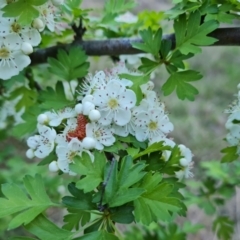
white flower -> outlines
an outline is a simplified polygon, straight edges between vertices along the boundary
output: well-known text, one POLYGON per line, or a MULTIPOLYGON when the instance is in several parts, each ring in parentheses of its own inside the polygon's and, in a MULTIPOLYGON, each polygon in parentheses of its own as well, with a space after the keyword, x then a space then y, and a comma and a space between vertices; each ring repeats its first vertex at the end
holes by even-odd
POLYGON ((113 135, 113 129, 109 126, 103 126, 99 124, 95 123, 88 123, 86 126, 86 135, 89 137, 91 137, 96 140, 96 144, 95 148, 99 150, 103 150, 104 146, 111 146, 115 142, 115 138, 113 135))
POLYGON ((55 27, 55 20, 54 22, 55 14, 55 8, 53 4, 49 1, 44 4, 40 6, 37 7, 40 13, 40 18, 43 22, 48 28, 49 30, 53 32, 55 27))
POLYGON ((124 85, 120 81, 114 80, 109 81, 106 86, 103 90, 96 90, 93 94, 94 98, 94 102, 101 114, 101 118, 99 120, 100 123, 104 125, 109 125, 113 120, 116 125, 122 126, 128 123, 131 119, 131 108, 135 107, 136 101, 136 95, 132 90, 126 89, 124 85))
POLYGON ((35 156, 39 158, 43 158, 47 156, 51 153, 54 148, 54 142, 56 135, 56 131, 44 125, 40 125, 38 130, 40 135, 36 135, 29 138, 28 137, 27 144, 30 148, 34 150, 34 152, 35 156))
MULTIPOLYGON (((83 98, 83 96, 89 95, 91 96, 96 89, 103 89, 106 85, 106 76, 104 72, 103 71, 99 71, 92 77, 93 76, 89 74, 88 76, 83 82, 80 86, 80 95, 78 98, 78 100, 82 100, 83 98)), ((88 98, 87 100, 89 100, 88 98)))
POLYGON ((66 108, 59 110, 56 113, 55 111, 47 112, 43 113, 47 116, 48 120, 48 124, 55 127, 60 125, 64 119, 72 118, 76 116, 77 116, 77 114, 74 109, 70 108, 71 107, 66 107, 66 108))
POLYGON ((74 162, 73 161, 74 157, 77 155, 81 156, 82 152, 87 152, 89 155, 92 161, 94 161, 94 155, 90 152, 88 150, 84 150, 81 142, 77 138, 73 138, 67 145, 63 146, 57 146, 56 148, 56 152, 58 157, 57 164, 60 170, 65 173, 69 173, 71 175, 76 175, 75 173, 70 170, 69 165, 74 162))
POLYGON ((161 141, 165 139, 167 134, 173 130, 173 124, 170 122, 168 117, 161 108, 156 108, 158 109, 151 109, 147 112, 144 111, 137 114, 135 123, 137 127, 136 128, 136 137, 138 141, 144 141, 149 138, 149 143, 152 144, 152 143, 161 141))
POLYGON ((194 176, 191 170, 193 166, 192 157, 193 156, 191 151, 190 150, 190 149, 185 146, 181 144, 177 147, 181 150, 180 151, 182 157, 179 162, 182 169, 176 172, 175 173, 176 177, 180 179, 185 178, 193 177, 194 176))
POLYGON ((182 180, 180 179, 186 178, 190 178, 194 176, 194 175, 191 171, 191 170, 193 167, 193 162, 191 162, 191 163, 187 165, 188 166, 182 168, 182 170, 180 170, 176 172, 175 171, 175 175, 178 179, 182 180))
POLYGON ((0 77, 4 80, 8 79, 15 75, 16 75, 24 68, 29 65, 31 61, 30 60, 29 56, 26 55, 22 53, 20 47, 21 47, 21 43, 18 38, 14 38, 14 36, 13 35, 9 35, 5 37, 0 37, 0 77))
POLYGON ((14 18, 0 18, 0 22, 1 26, 0 31, 0 36, 4 36, 13 35, 14 38, 20 38, 22 42, 27 42, 31 44, 33 46, 38 46, 41 41, 41 36, 39 32, 34 28, 29 25, 26 25, 22 26, 18 23, 18 19, 14 18))

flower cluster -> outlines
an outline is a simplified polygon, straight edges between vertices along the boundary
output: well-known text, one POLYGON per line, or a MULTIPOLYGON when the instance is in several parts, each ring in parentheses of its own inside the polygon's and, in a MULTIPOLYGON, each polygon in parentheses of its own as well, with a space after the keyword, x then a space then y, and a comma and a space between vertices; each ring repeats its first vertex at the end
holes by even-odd
POLYGON ((52 1, 48 1, 42 5, 38 6, 34 6, 39 13, 39 18, 35 19, 32 23, 33 24, 23 25, 19 22, 19 18, 9 17, 4 17, 1 9, 7 5, 7 4, 11 4, 11 1, 1 0, 0 3, 0 65, 1 79, 6 80, 17 74, 27 66, 31 63, 30 59, 28 55, 33 52, 33 47, 38 46, 41 41, 41 36, 39 31, 43 31, 46 25, 50 31, 54 31, 54 20, 57 8, 53 4, 58 5, 62 2, 56 0, 52 1))
MULTIPOLYGON (((166 137, 174 128, 165 111, 165 107, 153 90, 155 84, 150 81, 140 86, 141 92, 139 97, 131 88, 134 83, 128 79, 120 78, 118 74, 128 71, 122 62, 116 67, 107 71, 99 71, 93 76, 89 75, 87 79, 82 83, 77 94, 78 103, 73 107, 67 107, 58 111, 51 111, 38 115, 38 130, 39 134, 31 137, 27 141, 29 148, 26 155, 30 158, 34 157, 43 158, 49 155, 55 149, 57 160, 50 163, 49 168, 52 172, 60 170, 66 173, 74 174, 69 168, 69 164, 73 162, 74 157, 77 155, 81 156, 83 152, 87 152, 94 162, 94 157, 91 150, 96 149, 103 152, 106 147, 112 146, 115 142, 118 136, 125 137, 129 135, 134 136, 137 141, 142 142, 146 141, 150 145, 157 142, 163 141, 168 145, 173 141, 166 137), (137 104, 137 97, 141 98, 139 104, 137 104)), ((191 176, 189 171, 191 163, 191 153, 187 148, 181 147, 183 157, 180 163, 186 169, 184 173, 178 175, 183 175, 187 177, 191 176)))
POLYGON ((237 154, 239 154, 240 156, 240 83, 238 86, 239 91, 238 92, 237 99, 230 105, 229 109, 225 110, 225 112, 230 114, 226 123, 225 126, 228 131, 228 133, 226 137, 226 139, 230 146, 237 146, 237 154))

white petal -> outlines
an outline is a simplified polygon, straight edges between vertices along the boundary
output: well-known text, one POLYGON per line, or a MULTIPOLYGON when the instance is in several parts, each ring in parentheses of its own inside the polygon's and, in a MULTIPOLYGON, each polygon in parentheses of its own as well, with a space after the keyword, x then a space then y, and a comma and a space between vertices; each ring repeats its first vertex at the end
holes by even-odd
POLYGON ((129 122, 130 122, 131 118, 131 112, 130 110, 120 109, 115 113, 114 120, 115 124, 120 126, 124 126, 125 125, 129 122))

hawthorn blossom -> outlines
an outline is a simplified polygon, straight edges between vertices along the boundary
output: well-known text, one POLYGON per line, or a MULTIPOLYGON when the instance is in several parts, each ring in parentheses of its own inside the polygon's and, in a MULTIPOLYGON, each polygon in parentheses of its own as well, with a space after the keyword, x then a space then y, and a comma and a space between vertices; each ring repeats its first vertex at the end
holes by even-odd
POLYGON ((173 130, 173 124, 170 122, 168 117, 164 112, 162 108, 156 108, 158 109, 152 108, 154 109, 149 109, 148 112, 144 111, 140 112, 136 115, 136 120, 135 122, 137 127, 136 128, 136 137, 138 141, 144 141, 148 139, 150 144, 161 141, 165 139, 167 134, 173 130))
POLYGON ((135 93, 131 90, 126 88, 120 81, 114 80, 109 81, 106 86, 103 90, 98 89, 93 93, 94 99, 94 104, 98 107, 97 110, 99 110, 101 114, 101 118, 99 120, 100 123, 104 125, 109 125, 113 120, 116 125, 122 126, 128 123, 131 119, 131 108, 135 107, 136 101, 136 97, 135 93))
POLYGON ((99 124, 95 123, 88 123, 86 126, 86 135, 87 137, 91 137, 96 140, 96 144, 95 148, 99 150, 103 150, 104 146, 111 146, 115 142, 115 138, 113 135, 113 129, 109 126, 103 126, 99 124))
POLYGON ((51 111, 43 113, 46 115, 46 121, 43 121, 50 126, 54 126, 55 127, 60 125, 64 119, 73 118, 77 115, 77 114, 74 109, 70 108, 71 107, 66 107, 66 108, 56 111, 51 111))
POLYGON ((60 170, 65 173, 73 174, 73 173, 69 168, 69 163, 70 165, 73 161, 73 158, 77 155, 81 153, 83 150, 81 142, 76 138, 73 138, 67 145, 63 146, 60 146, 62 145, 56 147, 56 153, 58 157, 57 162, 57 164, 60 170))
POLYGON ((36 7, 40 13, 40 18, 43 22, 48 28, 50 31, 54 32, 55 28, 55 19, 54 21, 56 9, 52 2, 48 1, 44 4, 36 7))
POLYGON ((191 151, 190 150, 190 149, 185 146, 181 144, 177 146, 179 147, 180 151, 182 158, 178 161, 180 162, 181 170, 175 172, 176 177, 180 179, 185 178, 189 178, 194 176, 191 170, 193 167, 192 156, 193 156, 191 151))
POLYGON ((36 157, 40 158, 44 158, 50 154, 53 151, 54 147, 54 141, 56 137, 56 133, 55 129, 50 128, 44 125, 40 126, 39 125, 38 131, 39 129, 39 135, 36 135, 28 138, 27 142, 28 148, 29 146, 31 150, 32 149, 36 157))
POLYGON ((99 90, 104 88, 106 85, 106 76, 104 72, 102 71, 98 71, 93 77, 90 73, 87 77, 82 83, 80 87, 80 94, 78 98, 78 100, 82 100, 83 96, 94 94, 92 93, 97 89, 99 90))
POLYGON ((20 47, 21 47, 21 43, 17 37, 16 39, 13 35, 9 35, 5 37, 0 37, 0 71, 1 75, 0 76, 1 79, 6 80, 17 74, 24 68, 29 65, 31 61, 30 60, 29 56, 26 55, 22 53, 20 47))
POLYGON ((18 39, 20 38, 22 42, 26 42, 32 45, 32 46, 36 46, 40 44, 41 40, 41 36, 37 29, 34 28, 29 25, 27 25, 23 26, 18 23, 18 19, 16 18, 6 18, 0 17, 0 26, 1 24, 0 32, 0 36, 4 36, 13 35, 13 37, 18 39))

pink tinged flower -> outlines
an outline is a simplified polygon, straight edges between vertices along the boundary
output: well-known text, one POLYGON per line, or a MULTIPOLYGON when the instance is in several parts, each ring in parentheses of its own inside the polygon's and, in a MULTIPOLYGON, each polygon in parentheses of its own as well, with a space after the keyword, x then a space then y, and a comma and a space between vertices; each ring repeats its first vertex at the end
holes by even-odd
POLYGON ((23 26, 18 23, 18 19, 14 18, 0 18, 0 22, 1 26, 0 31, 0 36, 3 36, 12 35, 16 38, 20 38, 22 42, 27 42, 33 46, 38 46, 41 41, 41 36, 37 29, 34 28, 29 25, 23 26))
POLYGON ((138 141, 144 141, 149 138, 150 144, 161 141, 165 139, 167 134, 173 130, 173 125, 169 120, 168 116, 164 113, 163 109, 159 108, 157 109, 149 109, 149 112, 145 112, 145 111, 138 113, 135 118, 136 118, 135 123, 137 127, 136 128, 136 137, 138 141))
POLYGON ((103 150, 104 146, 111 146, 115 142, 115 138, 113 135, 113 129, 109 126, 103 126, 99 124, 93 123, 88 123, 86 126, 86 133, 87 137, 90 137, 96 140, 96 144, 95 148, 99 150, 103 150))
POLYGON ((36 135, 29 138, 28 137, 27 144, 30 148, 34 150, 34 152, 35 156, 39 158, 43 158, 47 156, 51 153, 54 148, 54 141, 56 137, 56 131, 44 125, 40 126, 39 127, 39 134, 41 135, 36 135))
POLYGON ((135 107, 136 101, 136 95, 132 90, 126 89, 126 87, 117 80, 112 80, 107 83, 106 87, 102 90, 96 90, 93 95, 94 97, 94 103, 97 107, 101 114, 101 118, 99 120, 100 123, 104 125, 108 125, 112 123, 112 121, 117 125, 122 126, 128 123, 131 119, 131 108, 135 107))
POLYGON ((49 1, 42 5, 37 7, 40 13, 40 17, 43 22, 48 28, 49 30, 53 32, 55 29, 55 20, 54 22, 55 14, 55 9, 54 5, 50 2, 49 1))
POLYGON ((21 46, 21 42, 18 38, 14 38, 14 36, 13 35, 9 35, 5 37, 0 37, 0 71, 1 75, 0 76, 1 79, 6 80, 19 73, 24 68, 29 65, 31 61, 30 60, 29 56, 23 54, 20 48, 21 46))

